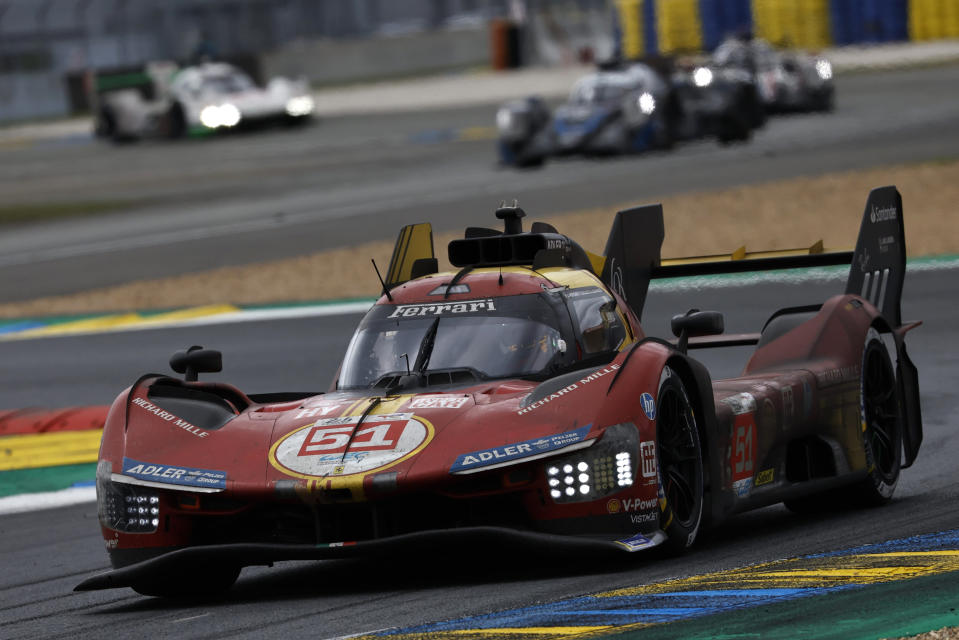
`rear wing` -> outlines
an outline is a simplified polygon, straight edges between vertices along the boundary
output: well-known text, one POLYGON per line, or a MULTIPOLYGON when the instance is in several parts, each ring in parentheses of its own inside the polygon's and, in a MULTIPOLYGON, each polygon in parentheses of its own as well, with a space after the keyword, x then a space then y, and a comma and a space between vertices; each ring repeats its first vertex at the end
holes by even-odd
POLYGON ((591 256, 604 283, 623 297, 637 317, 641 318, 649 283, 653 279, 842 265, 851 265, 845 292, 860 295, 876 306, 894 328, 901 326, 900 303, 905 267, 905 248, 901 198, 894 185, 873 189, 868 197, 855 251, 826 251, 820 241, 809 247, 771 251, 747 252, 743 246, 731 253, 662 260, 660 255, 664 232, 662 205, 649 205, 617 212, 608 239, 604 257, 591 256))

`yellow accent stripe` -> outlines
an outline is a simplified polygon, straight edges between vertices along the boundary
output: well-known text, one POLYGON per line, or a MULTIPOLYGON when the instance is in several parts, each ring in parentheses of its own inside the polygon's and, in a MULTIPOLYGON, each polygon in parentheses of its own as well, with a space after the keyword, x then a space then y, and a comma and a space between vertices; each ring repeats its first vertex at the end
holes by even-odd
POLYGON ((500 635, 557 635, 562 636, 577 635, 583 633, 614 628, 610 625, 605 626, 579 626, 555 627, 500 628, 476 630, 457 630, 451 631, 448 633, 459 635, 481 634, 500 635))
POLYGON ((6 338, 21 338, 76 334, 115 330, 121 328, 133 326, 148 326, 172 321, 192 319, 240 311, 239 307, 224 304, 202 306, 153 315, 145 316, 138 313, 117 314, 79 320, 51 325, 9 334, 6 338))
POLYGON ((83 463, 96 462, 100 444, 102 429, 77 431, 62 431, 47 433, 0 437, 0 471, 57 466, 83 463))
MULTIPOLYGON (((546 640, 557 638, 567 638, 588 636, 602 634, 614 629, 618 632, 629 629, 636 629, 651 626, 645 623, 630 625, 533 627, 498 628, 478 629, 459 629, 419 633, 391 634, 387 637, 391 640, 442 640, 446 638, 453 638, 457 640, 472 639, 495 638, 499 640, 510 637, 517 637, 528 640, 532 638, 546 640)), ((353 640, 382 640, 382 636, 361 636, 353 640)))
POLYGON ((234 305, 226 304, 219 305, 208 305, 178 310, 160 314, 152 315, 142 319, 139 323, 145 325, 161 323, 172 321, 187 320, 210 316, 237 312, 242 309, 234 305))
POLYGON ((686 591, 755 588, 811 588, 837 586, 848 584, 876 584, 959 570, 959 550, 896 552, 783 560, 744 568, 707 574, 602 593, 596 597, 611 597, 686 591))
POLYGON ((474 141, 491 140, 496 138, 498 134, 495 127, 487 126, 476 126, 465 128, 459 131, 458 140, 463 141, 474 141))

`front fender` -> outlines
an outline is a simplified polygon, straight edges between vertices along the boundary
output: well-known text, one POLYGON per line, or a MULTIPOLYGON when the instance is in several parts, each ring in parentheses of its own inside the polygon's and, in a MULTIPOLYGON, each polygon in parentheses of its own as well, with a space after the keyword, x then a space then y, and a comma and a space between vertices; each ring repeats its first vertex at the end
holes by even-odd
POLYGON ((626 416, 638 426, 642 440, 655 439, 655 422, 646 416, 640 403, 640 394, 649 393, 657 401, 661 373, 667 365, 680 376, 697 416, 706 477, 704 498, 706 502, 704 510, 708 523, 718 522, 730 509, 732 498, 721 494, 723 456, 728 446, 728 434, 721 434, 717 424, 713 397, 711 376, 704 365, 678 350, 669 343, 657 338, 646 338, 636 344, 622 361, 619 374, 611 383, 607 393, 609 400, 600 417, 603 425, 626 421, 626 416))

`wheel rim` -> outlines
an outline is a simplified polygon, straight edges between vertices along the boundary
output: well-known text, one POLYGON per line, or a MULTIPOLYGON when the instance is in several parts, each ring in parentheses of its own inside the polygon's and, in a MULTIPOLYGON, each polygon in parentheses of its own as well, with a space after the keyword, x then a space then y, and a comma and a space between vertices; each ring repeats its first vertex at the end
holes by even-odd
POLYGON ((685 527, 691 526, 698 517, 702 483, 702 467, 691 407, 678 390, 666 387, 661 391, 658 406, 658 439, 661 479, 667 504, 672 510, 674 517, 685 527))
POLYGON ((884 350, 871 344, 865 360, 863 379, 863 408, 866 431, 864 435, 870 451, 876 471, 888 482, 895 480, 898 469, 899 453, 897 445, 899 441, 899 419, 895 380, 891 365, 884 350))

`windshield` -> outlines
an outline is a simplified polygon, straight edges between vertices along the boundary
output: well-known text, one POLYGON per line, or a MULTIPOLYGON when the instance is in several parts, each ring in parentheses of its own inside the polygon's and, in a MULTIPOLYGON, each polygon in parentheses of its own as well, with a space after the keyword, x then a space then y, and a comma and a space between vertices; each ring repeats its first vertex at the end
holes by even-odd
POLYGON ((377 305, 366 316, 349 345, 339 380, 339 388, 363 388, 372 386, 385 377, 417 373, 458 370, 469 371, 476 379, 516 377, 537 374, 558 363, 566 352, 566 344, 562 337, 557 313, 544 293, 488 299, 457 301, 438 299, 435 303, 404 305, 377 305))
POLYGON ((635 86, 628 82, 623 74, 606 74, 585 77, 576 83, 571 91, 569 102, 573 104, 585 105, 609 102, 620 98, 635 86))
POLYGON ((247 76, 242 73, 234 73, 218 75, 210 75, 203 78, 203 83, 204 89, 211 92, 224 94, 237 93, 250 90, 254 87, 252 80, 247 76))

